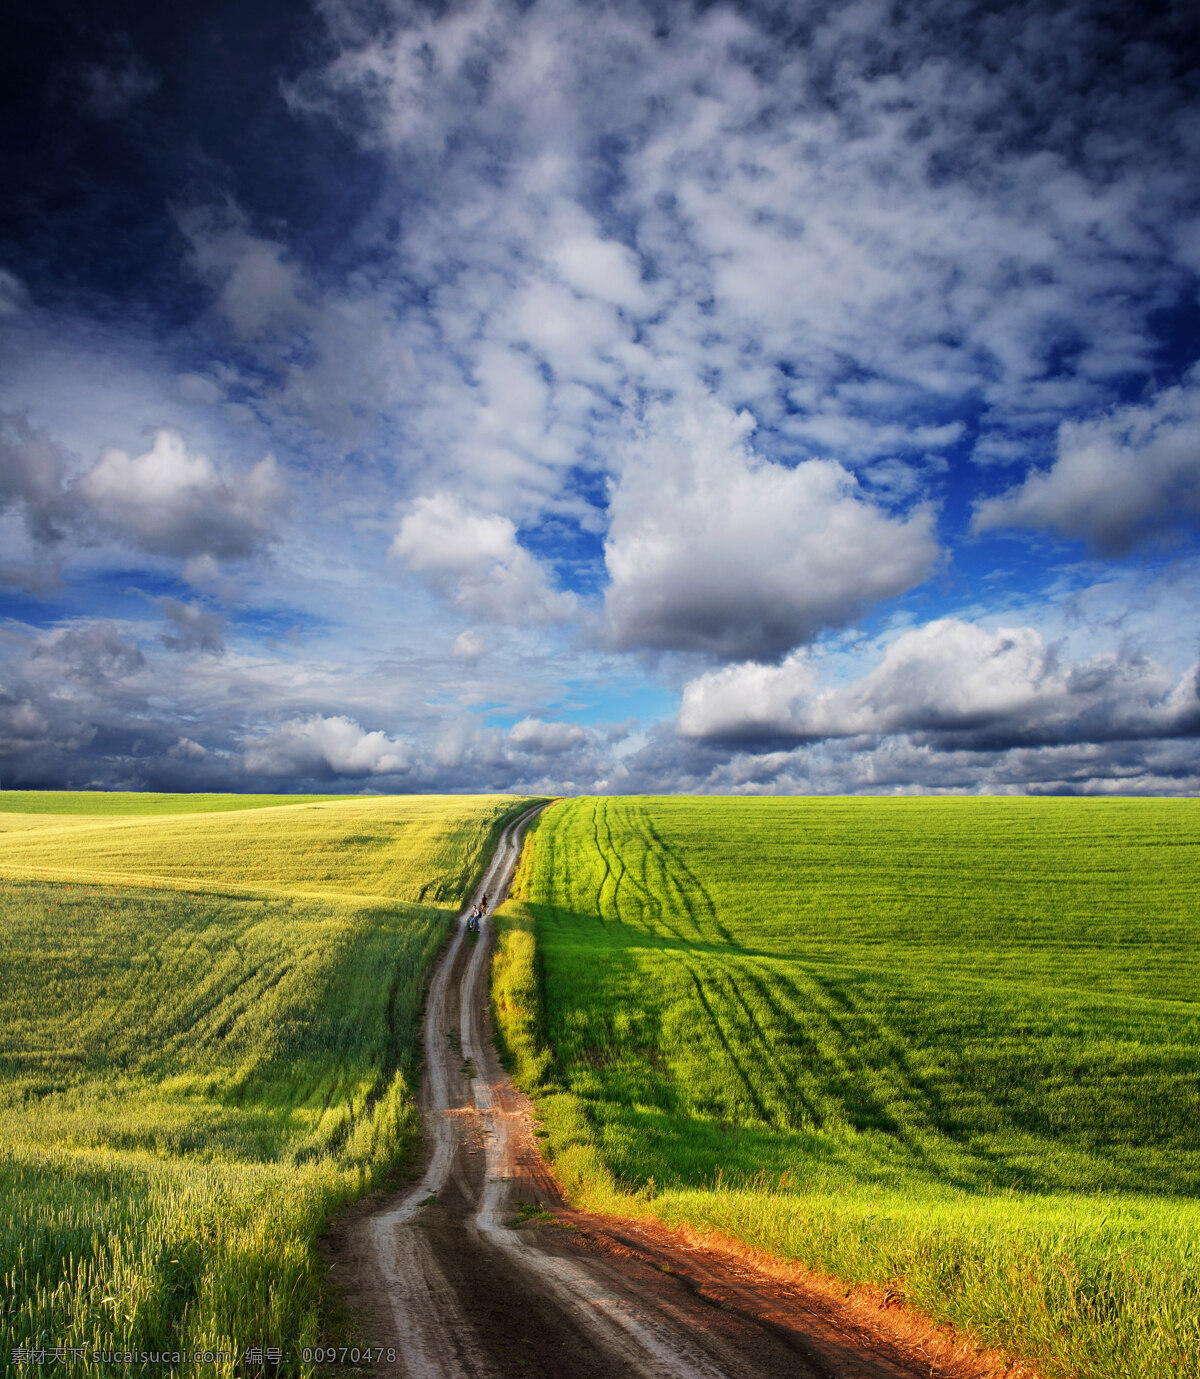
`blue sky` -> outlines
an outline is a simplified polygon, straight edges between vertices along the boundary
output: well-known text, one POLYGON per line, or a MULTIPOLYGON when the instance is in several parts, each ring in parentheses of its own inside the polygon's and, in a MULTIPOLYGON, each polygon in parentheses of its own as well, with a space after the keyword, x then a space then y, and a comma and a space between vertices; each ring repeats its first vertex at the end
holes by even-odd
POLYGON ((31 6, 6 54, 0 327, 0 779, 7 785, 169 789, 1194 793, 1200 783, 1200 177, 1200 62, 1186 8, 1053 4, 358 3, 31 6))

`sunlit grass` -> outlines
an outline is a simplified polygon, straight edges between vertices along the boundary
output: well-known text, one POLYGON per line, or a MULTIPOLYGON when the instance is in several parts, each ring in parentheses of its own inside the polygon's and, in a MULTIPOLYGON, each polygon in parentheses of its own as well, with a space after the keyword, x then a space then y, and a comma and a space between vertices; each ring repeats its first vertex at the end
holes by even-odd
POLYGON ((559 1172, 581 1199, 611 1210, 638 1210, 724 1232, 847 1278, 885 1284, 941 1318, 970 1326, 985 1340, 1039 1357, 1050 1373, 1104 1376, 1200 1374, 1200 978, 1200 808, 1193 801, 693 800, 579 800, 556 805, 536 826, 498 957, 496 1012, 519 1078, 536 1093, 559 1172))
POLYGON ((232 884, 266 893, 375 895, 421 903, 456 899, 481 863, 493 839, 489 824, 497 805, 467 797, 345 797, 236 812, 107 817, 61 813, 46 815, 0 812, 0 875, 101 880, 161 881, 227 888, 232 884))
MULTIPOLYGON (((427 971, 466 887, 487 856, 498 829, 523 801, 461 798, 342 800, 232 813, 116 818, 0 815, 18 826, 0 834, 0 1352, 35 1344, 103 1350, 243 1352, 278 1345, 287 1355, 283 1373, 311 1373, 301 1354, 320 1337, 323 1275, 313 1242, 335 1207, 379 1181, 416 1143, 418 1124, 412 1097, 420 1009, 427 971)), ((110 1372, 86 1360, 71 1372, 110 1372)), ((154 1363, 121 1372, 169 1373, 154 1363)), ((189 1363, 175 1372, 215 1372, 189 1363)))

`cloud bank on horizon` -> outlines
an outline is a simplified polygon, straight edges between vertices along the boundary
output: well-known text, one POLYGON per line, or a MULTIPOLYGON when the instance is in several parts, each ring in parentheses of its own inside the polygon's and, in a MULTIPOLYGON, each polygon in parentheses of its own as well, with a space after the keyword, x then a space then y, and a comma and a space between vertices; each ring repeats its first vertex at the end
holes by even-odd
POLYGON ((555 0, 321 0, 306 11, 278 0, 174 14, 133 6, 114 30, 77 2, 31 11, 4 61, 16 118, 7 123, 0 276, 0 782, 5 786, 182 789, 1196 793, 1200 775, 1200 54, 1185 10, 1083 3, 723 3, 555 0))

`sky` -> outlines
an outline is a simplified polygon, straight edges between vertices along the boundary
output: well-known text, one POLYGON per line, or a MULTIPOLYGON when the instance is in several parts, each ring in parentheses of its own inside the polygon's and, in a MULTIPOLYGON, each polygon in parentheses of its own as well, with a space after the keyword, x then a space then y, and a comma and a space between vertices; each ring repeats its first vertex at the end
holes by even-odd
POLYGON ((200 6, 45 0, 10 19, 0 92, 0 787, 333 792, 1195 794, 1200 786, 1200 42, 1191 6, 1087 3, 676 3, 672 0, 211 0, 200 6))

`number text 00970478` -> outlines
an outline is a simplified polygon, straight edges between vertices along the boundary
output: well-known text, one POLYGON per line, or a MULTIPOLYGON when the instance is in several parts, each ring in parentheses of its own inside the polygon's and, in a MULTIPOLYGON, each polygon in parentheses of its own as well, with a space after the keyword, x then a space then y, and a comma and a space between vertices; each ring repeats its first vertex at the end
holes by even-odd
POLYGON ((305 1347, 302 1352, 302 1358, 305 1362, 346 1364, 377 1363, 385 1360, 390 1364, 397 1360, 397 1350, 393 1347, 385 1347, 373 1345, 330 1347, 329 1346, 305 1347))

